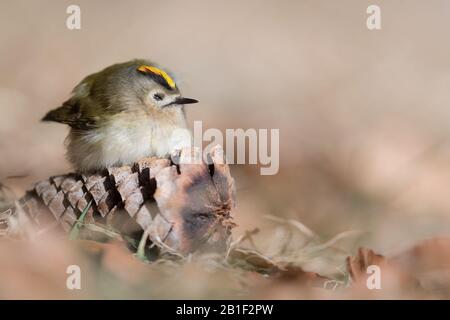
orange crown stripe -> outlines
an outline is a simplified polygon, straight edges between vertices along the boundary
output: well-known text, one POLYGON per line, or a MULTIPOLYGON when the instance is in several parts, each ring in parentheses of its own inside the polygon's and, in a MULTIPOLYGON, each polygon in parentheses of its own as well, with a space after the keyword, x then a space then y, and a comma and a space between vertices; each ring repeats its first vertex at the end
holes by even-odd
POLYGON ((144 65, 138 68, 139 71, 144 72, 150 72, 163 77, 169 86, 169 87, 174 88, 175 88, 176 85, 174 80, 164 71, 158 68, 152 66, 144 65))

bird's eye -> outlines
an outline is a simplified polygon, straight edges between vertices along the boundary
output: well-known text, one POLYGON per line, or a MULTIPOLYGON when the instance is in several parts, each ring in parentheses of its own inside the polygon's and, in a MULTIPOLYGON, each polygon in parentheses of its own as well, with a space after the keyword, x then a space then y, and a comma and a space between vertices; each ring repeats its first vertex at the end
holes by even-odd
POLYGON ((163 94, 157 93, 158 94, 154 94, 153 97, 156 101, 160 101, 163 100, 164 96, 163 94))

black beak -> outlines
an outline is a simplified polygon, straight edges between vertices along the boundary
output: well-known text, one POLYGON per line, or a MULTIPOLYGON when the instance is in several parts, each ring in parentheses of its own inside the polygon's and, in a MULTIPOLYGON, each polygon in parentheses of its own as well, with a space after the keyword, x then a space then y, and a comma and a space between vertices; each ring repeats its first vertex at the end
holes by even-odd
POLYGON ((174 105, 178 105, 191 104, 199 102, 197 101, 199 100, 191 99, 192 98, 177 97, 174 101, 163 106, 164 108, 170 106, 174 105))
POLYGON ((174 98, 176 99, 170 103, 166 104, 163 108, 175 105, 180 105, 187 104, 196 103, 199 101, 197 100, 189 98, 179 97, 178 98, 174 98))
POLYGON ((177 97, 174 102, 174 104, 182 105, 187 104, 189 104, 198 103, 198 100, 189 98, 181 97, 177 97))

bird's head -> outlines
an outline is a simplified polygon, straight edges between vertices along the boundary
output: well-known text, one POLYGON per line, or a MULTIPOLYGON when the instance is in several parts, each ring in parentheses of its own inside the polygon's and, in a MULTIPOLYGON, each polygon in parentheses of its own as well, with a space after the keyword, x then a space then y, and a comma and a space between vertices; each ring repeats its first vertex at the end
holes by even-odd
POLYGON ((133 85, 137 87, 137 93, 142 102, 147 106, 151 108, 162 109, 182 106, 186 104, 191 104, 199 102, 194 99, 183 97, 180 92, 173 78, 165 71, 155 66, 147 64, 135 64, 134 69, 130 71, 134 72, 135 82, 133 85))

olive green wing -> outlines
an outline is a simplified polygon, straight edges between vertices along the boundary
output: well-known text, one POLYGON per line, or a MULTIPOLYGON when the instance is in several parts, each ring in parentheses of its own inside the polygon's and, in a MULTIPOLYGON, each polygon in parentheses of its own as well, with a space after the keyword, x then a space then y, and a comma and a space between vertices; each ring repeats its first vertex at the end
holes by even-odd
POLYGON ((70 99, 61 106, 48 112, 42 119, 42 121, 52 121, 61 123, 66 124, 72 127, 72 128, 86 130, 97 126, 98 119, 87 112, 83 111, 83 107, 79 100, 70 99))
POLYGON ((42 121, 52 121, 66 124, 76 129, 87 130, 96 127, 99 119, 97 115, 99 106, 90 98, 90 92, 93 85, 93 75, 87 77, 73 89, 73 96, 59 107, 49 111, 42 119, 42 121))

